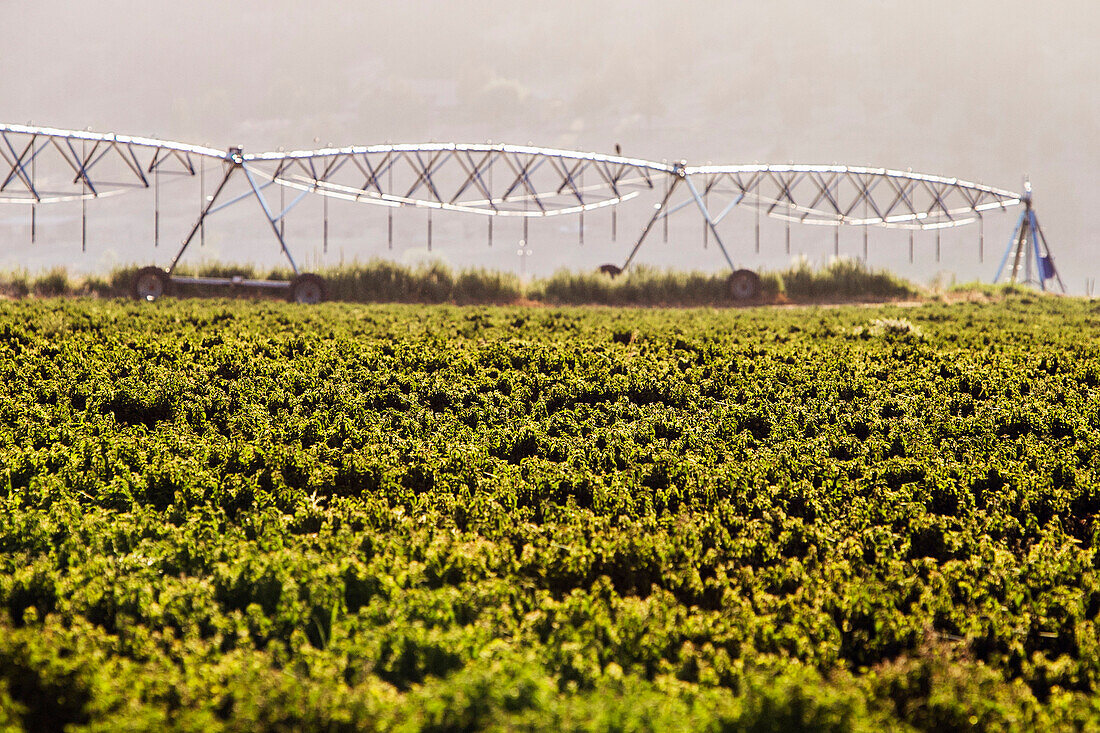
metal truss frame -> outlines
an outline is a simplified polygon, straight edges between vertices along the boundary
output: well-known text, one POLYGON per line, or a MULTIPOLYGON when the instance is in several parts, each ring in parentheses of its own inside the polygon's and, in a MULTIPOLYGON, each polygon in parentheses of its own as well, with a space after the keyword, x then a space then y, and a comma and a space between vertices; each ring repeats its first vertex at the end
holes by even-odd
POLYGON ((244 155, 245 163, 253 169, 268 168, 260 175, 281 185, 342 199, 388 206, 413 206, 493 216, 509 216, 533 218, 574 214, 621 203, 637 196, 639 189, 652 189, 660 176, 672 172, 672 166, 645 160, 528 146, 450 143, 446 144, 386 145, 244 155), (405 184, 395 187, 391 181, 395 172, 405 184), (597 182, 584 185, 586 173, 597 182), (342 184, 339 177, 350 178, 355 179, 342 184), (446 176, 449 186, 440 182, 446 176))
MULTIPOLYGON (((30 204, 34 208, 42 204, 99 198, 158 185, 160 175, 195 176, 209 159, 220 161, 224 168, 222 180, 208 199, 168 270, 172 272, 209 215, 247 198, 256 199, 292 269, 299 271, 282 234, 284 217, 308 194, 395 208, 407 206, 495 217, 539 218, 570 215, 619 205, 663 185, 662 197, 621 268, 628 268, 654 226, 685 207, 695 206, 730 268, 735 263, 717 227, 739 205, 771 217, 799 224, 937 230, 981 221, 982 213, 1026 204, 1021 223, 1033 220, 1029 185, 1025 195, 968 181, 890 169, 831 165, 773 165, 695 166, 549 148, 495 144, 432 143, 247 153, 238 148, 222 150, 157 139, 0 123, 0 204, 30 204), (36 175, 36 166, 48 157, 59 160, 70 176, 43 183, 36 175), (273 206, 263 192, 274 185, 299 192, 288 205, 273 206), (230 200, 218 203, 229 181, 241 171, 248 189, 230 200)), ((1034 234, 1024 239, 1019 224, 1011 246, 1017 245, 1017 266, 1023 250, 1018 241, 1042 242, 1049 262, 1053 263, 1035 218, 1034 234)))
POLYGON ((0 125, 0 167, 0 203, 34 205, 95 198, 121 193, 130 188, 147 188, 151 185, 148 174, 159 173, 182 175, 196 175, 195 158, 204 157, 226 159, 226 152, 204 147, 148 138, 16 125, 0 125), (71 170, 74 178, 68 183, 82 186, 82 191, 44 190, 38 186, 34 173, 37 161, 46 155, 58 156, 71 170), (103 169, 106 159, 120 160, 130 175, 127 179, 100 179, 95 168, 103 169))

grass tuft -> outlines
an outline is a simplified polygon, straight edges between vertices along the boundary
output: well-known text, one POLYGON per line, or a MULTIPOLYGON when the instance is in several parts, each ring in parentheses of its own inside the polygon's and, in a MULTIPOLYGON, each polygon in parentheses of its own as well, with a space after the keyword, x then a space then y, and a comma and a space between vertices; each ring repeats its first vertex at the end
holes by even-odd
POLYGON ((34 279, 32 290, 35 295, 41 297, 54 297, 73 294, 73 284, 64 267, 56 267, 34 279))
POLYGON ((868 299, 884 300, 916 297, 922 294, 921 290, 913 284, 886 270, 871 270, 863 263, 857 260, 843 258, 835 260, 823 269, 813 270, 805 260, 779 275, 783 280, 787 297, 793 300, 868 299))

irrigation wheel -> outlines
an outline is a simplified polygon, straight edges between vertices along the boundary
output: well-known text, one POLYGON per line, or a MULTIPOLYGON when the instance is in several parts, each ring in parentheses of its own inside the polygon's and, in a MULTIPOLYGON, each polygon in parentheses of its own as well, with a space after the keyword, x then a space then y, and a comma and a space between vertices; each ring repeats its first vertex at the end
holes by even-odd
POLYGON ((163 296, 168 295, 170 282, 167 272, 160 268, 153 266, 141 268, 135 275, 131 284, 131 292, 135 299, 147 301, 154 301, 163 296))
POLYGON ((316 304, 322 302, 326 296, 326 289, 324 279, 314 274, 302 274, 295 277, 291 282, 289 296, 290 301, 303 304, 316 304))
POLYGON ((728 285, 730 294, 734 300, 744 301, 753 299, 759 296, 761 289, 761 284, 759 276, 753 271, 745 269, 740 269, 731 274, 728 279, 728 285))

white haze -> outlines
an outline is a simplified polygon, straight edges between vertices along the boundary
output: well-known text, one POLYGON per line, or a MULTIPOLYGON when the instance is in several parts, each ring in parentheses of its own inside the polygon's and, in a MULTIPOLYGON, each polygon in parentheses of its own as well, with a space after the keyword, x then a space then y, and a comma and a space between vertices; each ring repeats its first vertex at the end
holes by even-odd
MULTIPOLYGON (((253 150, 394 141, 503 141, 611 152, 617 142, 631 156, 704 163, 786 162, 867 164, 957 176, 1019 191, 1025 173, 1033 180, 1037 209, 1068 287, 1079 293, 1096 273, 1094 211, 1100 181, 1100 6, 1093 0, 1040 3, 1017 0, 913 0, 598 2, 286 2, 0 1, 0 121, 111 131, 253 150)), ((25 207, 0 209, 0 269, 62 265, 89 272, 125 262, 166 262, 195 214, 194 191, 166 196, 161 247, 152 248, 150 199, 89 203, 88 254, 80 254, 78 204, 40 211, 40 240, 31 246, 25 207)), ((645 204, 620 213, 617 241, 611 241, 609 213, 588 216, 583 247, 578 244, 577 221, 530 224, 530 257, 517 258, 518 223, 498 226, 494 248, 487 247, 484 219, 437 215, 433 255, 451 263, 542 273, 622 260, 641 227, 645 204)), ((319 205, 308 201, 287 220, 291 247, 310 266, 381 256, 411 262, 426 255, 424 212, 397 211, 394 250, 387 249, 385 213, 349 204, 332 206, 332 245, 327 255, 319 250, 319 205)), ((985 262, 978 262, 974 227, 943 233, 943 261, 933 262, 934 234, 918 234, 916 263, 908 263, 907 234, 871 230, 870 262, 925 282, 934 276, 991 279, 1016 216, 1012 212, 987 216, 985 262)), ((192 259, 279 264, 277 249, 254 205, 243 203, 209 226, 206 247, 192 259)), ((704 250, 699 216, 686 210, 673 221, 668 244, 655 236, 639 259, 658 265, 718 270, 724 264, 713 243, 704 250)), ((753 217, 746 208, 722 228, 739 263, 756 267, 785 267, 782 224, 763 223, 761 255, 753 253, 753 217)), ((795 228, 793 248, 819 263, 832 254, 832 234, 813 228, 795 228)), ((848 228, 841 233, 844 253, 862 253, 862 233, 848 228)))

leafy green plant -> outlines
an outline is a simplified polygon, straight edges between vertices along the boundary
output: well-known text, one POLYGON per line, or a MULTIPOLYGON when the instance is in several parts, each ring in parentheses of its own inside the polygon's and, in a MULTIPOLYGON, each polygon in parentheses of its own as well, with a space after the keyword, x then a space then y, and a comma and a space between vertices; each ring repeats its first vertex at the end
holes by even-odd
MULTIPOLYGON (((403 729, 772 730, 1088 729, 1098 725, 1100 586, 1096 545, 1100 512, 1100 337, 1094 334, 1095 303, 1067 298, 1012 297, 999 302, 724 310, 326 304, 308 308, 276 301, 0 300, 0 723, 15 728, 403 729)), ((497 289, 436 269, 432 286, 485 294, 497 289)), ((670 279, 665 298, 691 281, 670 279)), ((377 280, 400 285, 402 270, 377 280)))

